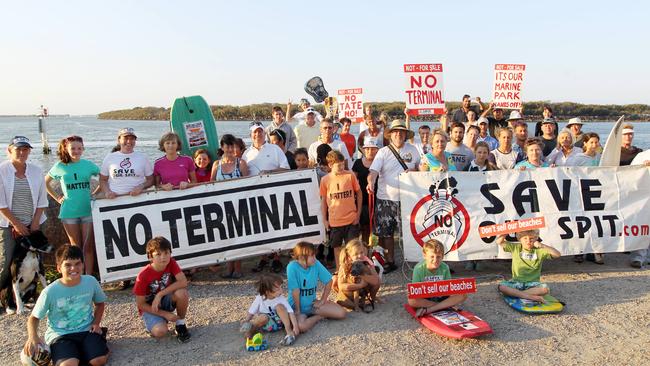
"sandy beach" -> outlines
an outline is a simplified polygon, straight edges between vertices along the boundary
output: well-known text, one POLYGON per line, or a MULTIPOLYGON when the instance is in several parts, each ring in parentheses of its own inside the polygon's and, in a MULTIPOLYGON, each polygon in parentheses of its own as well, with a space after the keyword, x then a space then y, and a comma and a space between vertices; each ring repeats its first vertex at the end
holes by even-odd
MULTIPOLYGON (((494 334, 477 339, 459 340, 446 339, 423 328, 404 311, 406 275, 411 275, 407 266, 386 276, 380 295, 384 301, 371 315, 359 312, 350 313, 345 321, 322 321, 311 331, 300 336, 292 347, 278 346, 282 333, 271 334, 268 338, 270 349, 262 352, 248 352, 244 350, 244 341, 238 332, 239 324, 255 294, 253 283, 256 277, 246 268, 246 277, 238 281, 223 280, 215 273, 205 270, 196 274, 189 288, 192 299, 188 319, 192 340, 181 345, 173 336, 157 341, 147 335, 139 318, 130 291, 107 290, 109 299, 103 325, 109 327, 110 365, 154 365, 281 364, 332 365, 356 364, 393 365, 446 363, 451 364, 588 365, 639 365, 648 364, 650 336, 650 269, 636 270, 629 267, 627 254, 607 254, 605 266, 591 263, 575 264, 570 256, 544 263, 542 280, 550 285, 552 294, 567 304, 564 312, 558 315, 533 316, 517 313, 506 305, 495 289, 502 276, 510 276, 509 261, 483 261, 485 268, 478 272, 466 272, 461 263, 448 262, 456 272, 455 277, 477 277, 478 291, 470 296, 464 307, 480 316, 492 326, 494 334)), ((26 316, 0 315, 1 334, 0 365, 18 364, 18 353, 26 339, 25 326, 26 316)))

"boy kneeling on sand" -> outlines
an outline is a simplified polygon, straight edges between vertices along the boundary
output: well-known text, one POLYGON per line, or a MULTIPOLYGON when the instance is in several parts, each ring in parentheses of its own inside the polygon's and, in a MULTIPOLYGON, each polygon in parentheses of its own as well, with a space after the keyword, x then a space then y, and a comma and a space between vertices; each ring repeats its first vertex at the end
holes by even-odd
POLYGON ((24 347, 24 354, 31 356, 37 352, 42 341, 38 334, 39 321, 47 315, 48 321, 44 339, 50 347, 52 364, 57 365, 75 366, 80 364, 88 364, 92 366, 98 366, 106 364, 108 357, 109 350, 100 325, 104 313, 106 297, 99 284, 93 276, 83 274, 83 252, 79 247, 66 244, 59 248, 55 254, 57 270, 63 276, 49 285, 42 291, 28 320, 27 328, 28 332, 28 339, 24 347))
MULTIPOLYGON (((412 283, 425 282, 432 282, 451 279, 449 267, 442 260, 444 256, 444 246, 439 240, 431 239, 424 243, 422 251, 423 252, 424 260, 417 264, 413 270, 412 283)), ((408 303, 411 307, 416 308, 416 316, 419 317, 458 305, 465 301, 467 297, 465 293, 456 295, 428 298, 409 298, 408 303)))
POLYGON ((183 343, 188 341, 191 336, 186 327, 185 318, 189 303, 189 295, 187 289, 188 280, 177 263, 171 256, 171 244, 165 237, 157 236, 148 241, 146 245, 146 252, 150 262, 138 274, 133 290, 139 312, 143 319, 146 328, 150 335, 156 338, 160 338, 166 336, 168 332, 168 322, 175 322, 175 333, 179 341, 183 343))
POLYGON ((508 281, 502 281, 498 287, 499 291, 508 296, 521 298, 539 302, 545 302, 543 296, 550 293, 547 285, 540 282, 542 262, 547 259, 556 259, 561 257, 561 253, 554 248, 550 246, 543 244, 539 241, 539 230, 528 230, 516 233, 516 236, 519 242, 507 242, 504 235, 498 236, 496 242, 504 251, 512 253, 512 280, 508 281))

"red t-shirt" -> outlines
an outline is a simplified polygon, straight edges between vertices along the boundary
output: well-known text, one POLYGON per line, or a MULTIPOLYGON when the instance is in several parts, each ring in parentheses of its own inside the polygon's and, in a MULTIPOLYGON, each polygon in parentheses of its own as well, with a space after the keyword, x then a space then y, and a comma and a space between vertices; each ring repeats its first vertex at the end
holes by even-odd
POLYGON ((196 171, 195 169, 197 183, 209 182, 210 181, 211 171, 204 169, 196 168, 196 171))
POLYGON ((343 133, 339 135, 341 141, 345 143, 347 149, 350 157, 352 157, 355 151, 356 145, 355 136, 349 133, 343 133))
MULTIPOLYGON (((136 279, 133 289, 133 294, 137 296, 144 296, 149 304, 158 292, 162 291, 174 282, 177 274, 181 272, 181 269, 172 257, 170 261, 163 271, 158 272, 153 268, 151 264, 146 265, 139 273, 136 279)), ((140 314, 143 313, 139 309, 140 314)))

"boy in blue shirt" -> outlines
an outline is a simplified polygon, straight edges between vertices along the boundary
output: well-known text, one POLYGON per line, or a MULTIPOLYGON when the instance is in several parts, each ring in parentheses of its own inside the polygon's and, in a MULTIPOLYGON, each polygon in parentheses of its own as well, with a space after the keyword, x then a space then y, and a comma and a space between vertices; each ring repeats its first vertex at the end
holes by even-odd
POLYGON ((29 319, 27 324, 28 332, 28 339, 24 347, 24 352, 28 355, 32 355, 43 341, 38 335, 39 321, 47 316, 48 320, 45 336, 45 342, 50 346, 53 365, 75 366, 81 364, 88 364, 92 366, 98 366, 106 364, 109 351, 100 324, 105 308, 106 297, 95 277, 88 275, 83 275, 83 253, 79 247, 66 244, 58 249, 56 253, 56 259, 57 271, 61 273, 62 277, 45 288, 40 295, 29 319))

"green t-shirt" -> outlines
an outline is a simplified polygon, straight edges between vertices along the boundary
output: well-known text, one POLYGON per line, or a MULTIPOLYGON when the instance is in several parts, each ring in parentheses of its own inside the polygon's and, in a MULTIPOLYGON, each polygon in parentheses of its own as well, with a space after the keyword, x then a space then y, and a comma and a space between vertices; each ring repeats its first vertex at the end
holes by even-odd
POLYGON ((443 262, 440 263, 440 265, 435 272, 428 271, 425 261, 422 261, 416 265, 413 271, 412 279, 412 283, 423 282, 432 282, 451 279, 451 274, 448 266, 443 262))
POLYGON ((100 171, 99 167, 95 163, 83 159, 77 162, 65 164, 59 161, 50 169, 48 175, 52 178, 61 181, 61 186, 65 199, 60 210, 59 217, 63 219, 83 217, 91 215, 91 187, 90 180, 92 175, 99 175, 100 171))
POLYGON ((548 250, 544 248, 534 248, 530 251, 524 250, 520 242, 507 242, 503 251, 512 253, 512 280, 520 282, 539 282, 541 275, 542 261, 548 259, 552 258, 548 250))

